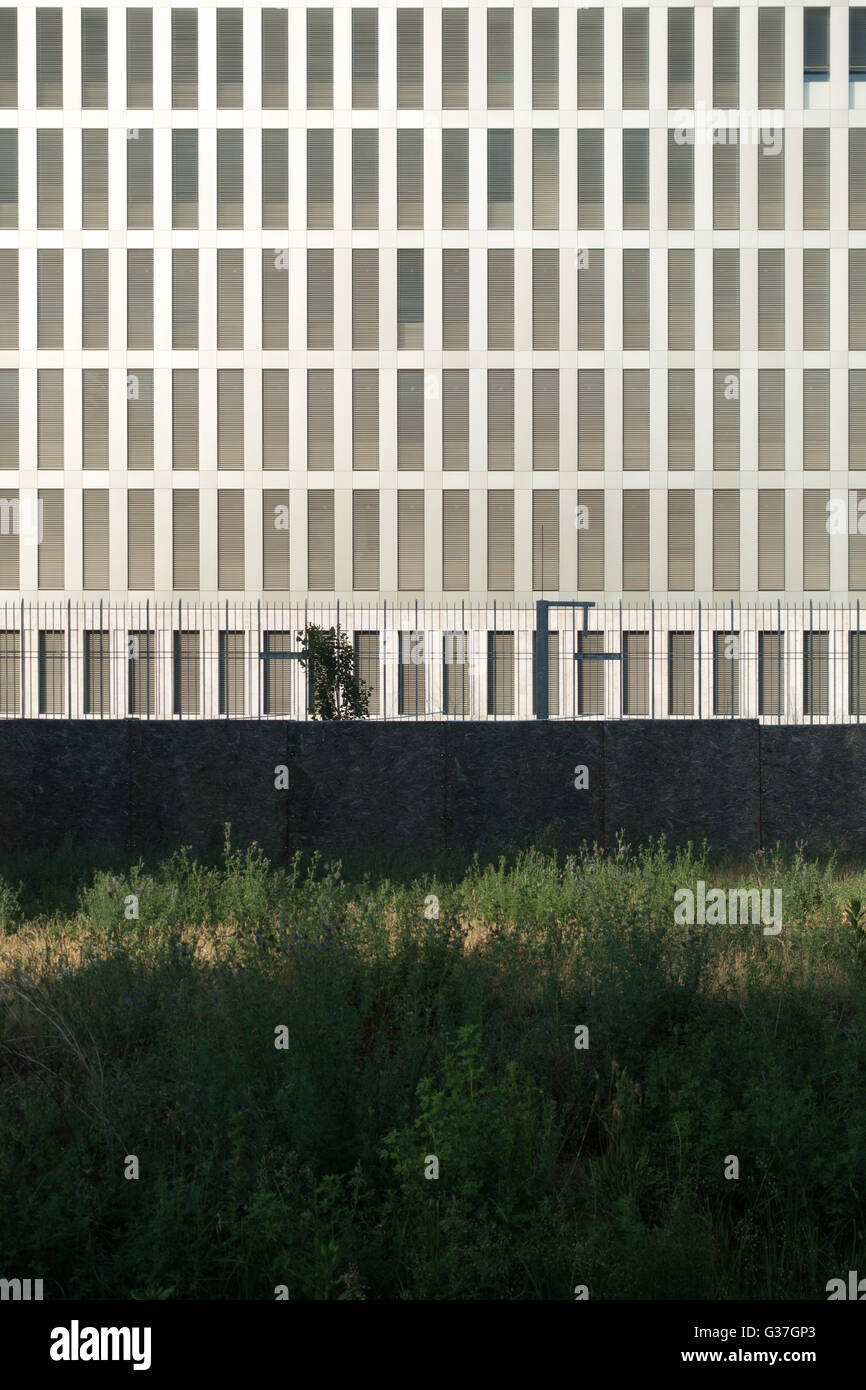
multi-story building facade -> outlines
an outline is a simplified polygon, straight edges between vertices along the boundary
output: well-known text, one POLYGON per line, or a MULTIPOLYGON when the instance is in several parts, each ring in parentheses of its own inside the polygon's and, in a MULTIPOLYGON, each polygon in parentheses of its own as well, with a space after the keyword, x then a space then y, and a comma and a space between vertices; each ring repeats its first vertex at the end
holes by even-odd
POLYGON ((849 603, 866 584, 866 7, 753 4, 407 4, 0 5, 0 603, 325 603, 531 603, 538 598, 696 606, 769 602, 849 603))

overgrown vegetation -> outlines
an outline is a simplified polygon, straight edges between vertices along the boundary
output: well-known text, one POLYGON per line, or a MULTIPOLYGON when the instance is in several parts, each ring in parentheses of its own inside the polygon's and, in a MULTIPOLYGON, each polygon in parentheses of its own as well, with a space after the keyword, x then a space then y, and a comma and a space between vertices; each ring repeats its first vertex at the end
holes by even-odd
POLYGON ((312 718, 322 720, 349 720, 365 718, 369 713, 370 692, 365 683, 357 678, 354 669, 354 649, 346 633, 331 627, 326 629, 316 624, 309 623, 297 635, 301 651, 300 662, 306 673, 311 694, 312 718))
POLYGON ((825 1298, 827 1280, 863 1268, 866 1186, 866 955, 862 946, 866 872, 793 854, 762 853, 750 865, 712 864, 703 850, 584 850, 565 859, 535 850, 493 864, 432 862, 413 875, 297 858, 284 867, 227 843, 220 863, 202 864, 183 851, 164 863, 95 870, 84 883, 11 872, 0 886, 2 1005, 0 1020, 0 1231, 4 1277, 42 1277, 49 1298, 272 1298, 279 1284, 295 1299, 568 1299, 585 1283, 592 1298, 825 1298), (675 926, 674 891, 697 883, 783 889, 782 934, 764 937, 760 926, 675 926), (139 1158, 138 1180, 123 1177, 128 1154, 139 1158), (724 1178, 727 1156, 739 1157, 739 1179, 724 1178), (577 1026, 589 1027, 589 1049, 575 1048, 577 1026), (439 1158, 439 1179, 424 1177, 429 1155, 439 1158), (274 1047, 278 1026, 288 1028, 289 1047, 274 1047))

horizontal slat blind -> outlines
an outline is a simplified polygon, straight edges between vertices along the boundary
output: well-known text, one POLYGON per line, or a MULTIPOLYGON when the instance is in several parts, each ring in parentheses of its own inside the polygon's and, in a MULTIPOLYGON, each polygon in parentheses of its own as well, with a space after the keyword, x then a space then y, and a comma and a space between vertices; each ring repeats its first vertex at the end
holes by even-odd
POLYGON ((216 12, 217 68, 217 109, 239 109, 243 107, 243 9, 236 7, 219 7, 216 12))
POLYGON ((0 350, 17 350, 19 339, 19 298, 18 275, 18 249, 0 248, 0 350))
POLYGON ((284 110, 288 108, 288 8, 275 9, 263 8, 261 12, 262 74, 262 108, 284 110))
MULTIPOLYGON (((848 543, 848 590, 862 589, 866 588, 866 534, 861 534, 860 529, 862 519, 866 513, 866 490, 849 490, 848 543)), ((863 639, 859 641, 862 648, 863 639)))
POLYGON ((644 248, 623 249, 623 350, 645 350, 649 348, 649 251, 644 248))
POLYGON ((442 320, 443 350, 467 350, 469 343, 468 333, 469 325, 469 254, 467 249, 449 248, 442 251, 442 320))
POLYGON ((763 230, 782 230, 785 224, 785 165, 786 153, 783 129, 776 129, 775 136, 780 145, 777 153, 772 153, 769 147, 763 147, 757 156, 758 178, 758 229, 763 230))
POLYGON ((63 172, 64 168, 63 151, 63 130, 40 128, 36 131, 37 149, 37 228, 42 229, 61 229, 63 225, 63 172))
POLYGON ((577 468, 602 470, 604 466, 604 370, 599 369, 579 369, 577 377, 577 468))
POLYGON ((668 369, 668 470, 693 470, 695 465, 695 378, 693 369, 668 369))
POLYGON ((694 635, 692 631, 671 631, 668 635, 668 689, 669 711, 671 716, 691 717, 694 712, 694 635))
POLYGON ((557 350, 559 346, 559 250, 543 248, 532 250, 532 266, 533 350, 557 350))
POLYGON ((785 534, 784 517, 785 495, 783 489, 765 489, 758 490, 758 590, 783 590, 785 581, 785 534))
POLYGON ((830 586, 830 557, 829 534, 827 527, 827 508, 830 498, 829 489, 810 489, 803 490, 803 591, 827 591, 830 586))
POLYGON ((83 129, 82 134, 82 228, 87 229, 106 229, 108 225, 108 132, 104 129, 83 129))
POLYGON ((622 713, 626 716, 646 716, 649 712, 649 661, 650 655, 649 634, 645 632, 624 632, 622 640, 622 713))
POLYGON ((740 340, 739 249, 713 249, 713 350, 739 350, 740 340))
POLYGON ((737 372, 720 369, 713 372, 713 467, 717 469, 737 469, 740 465, 740 422, 739 377, 737 372))
POLYGON ((199 586, 199 492, 193 489, 175 489, 172 494, 173 514, 173 589, 197 590, 199 586))
POLYGON ((198 429, 199 401, 198 371, 194 369, 172 369, 173 412, 173 469, 197 469, 199 465, 198 429))
POLYGON ((37 349, 62 349, 64 328, 64 254, 61 249, 39 248, 37 252, 37 349))
POLYGON ((242 229, 244 224, 243 206, 244 170, 243 130, 221 129, 217 131, 217 228, 222 229, 242 229))
POLYGON ((649 133, 647 129, 622 129, 623 229, 648 229, 649 193, 649 133))
POLYGON ((536 109, 555 109, 558 105, 558 11, 553 8, 532 8, 532 106, 536 109))
POLYGON ((334 320, 334 254, 332 249, 321 248, 307 250, 307 350, 333 350, 334 320))
POLYGON ((107 489, 85 489, 83 493, 83 589, 88 590, 108 590, 110 586, 109 541, 109 493, 107 489))
POLYGON ((218 586, 219 590, 240 591, 244 589, 245 576, 244 553, 244 492, 240 489, 219 489, 217 493, 218 505, 218 586))
POLYGON ((145 230, 153 228, 153 132, 139 127, 134 135, 127 138, 126 145, 127 169, 127 227, 131 230, 145 230))
POLYGON ((130 489, 127 494, 128 525, 127 542, 128 586, 131 590, 152 590, 154 585, 154 489, 130 489))
POLYGON ((381 713, 380 647, 380 636, 378 631, 356 631, 354 635, 355 672, 361 687, 366 690, 369 698, 368 711, 371 716, 376 717, 381 713))
POLYGON ((487 374, 488 457, 487 462, 488 469, 508 471, 514 469, 514 373, 512 369, 490 369, 487 374))
POLYGON ((805 127, 803 133, 803 229, 829 229, 830 173, 830 132, 828 127, 805 127))
POLYGON ((367 489, 353 491, 353 589, 374 592, 379 588, 379 495, 377 490, 367 489))
MULTIPOLYGON (((442 225, 444 229, 468 229, 469 181, 468 129, 445 129, 442 133, 442 225)), ((444 10, 443 16, 450 13, 444 10)))
POLYGON ((514 251, 509 248, 489 248, 487 254, 487 308, 488 350, 513 350, 514 344, 514 251))
POLYGON ((17 25, 17 11, 13 8, 9 7, 0 12, 0 109, 15 109, 18 105, 18 85, 17 80, 18 58, 17 25))
POLYGON ((378 250, 373 248, 352 250, 352 345, 354 350, 377 350, 379 339, 379 271, 378 250))
MULTIPOLYGON (((848 351, 861 351, 866 349, 866 250, 859 248, 850 248, 848 254, 848 351)), ((804 271, 806 253, 804 251, 804 271)))
POLYGON ((805 350, 829 350, 830 278, 830 255, 827 249, 806 248, 803 252, 803 345, 805 350))
POLYGON ((355 369, 352 373, 352 427, 353 469, 358 470, 376 470, 379 466, 379 372, 374 369, 355 369))
POLYGON ((559 492, 554 489, 534 489, 532 495, 533 573, 532 589, 543 593, 556 592, 559 588, 559 492))
POLYGON ((378 105, 378 11, 374 8, 352 8, 352 109, 376 109, 378 105))
POLYGON ((404 230, 423 230, 424 220, 424 182, 423 151, 424 131, 416 129, 397 129, 397 228, 404 230))
POLYGON ((803 374, 803 469, 829 469, 830 463, 830 369, 815 369, 805 369, 803 374))
POLYGON ((694 563, 695 541, 694 510, 694 491, 684 489, 670 489, 667 494, 668 532, 668 588, 675 592, 690 592, 694 590, 694 563))
POLYGON ((442 471, 461 471, 469 468, 470 448, 469 404, 469 371, 460 369, 445 369, 442 373, 442 471))
POLYGON ((127 470, 153 469, 154 464, 154 412, 153 369, 136 367, 127 376, 127 470))
POLYGON ((290 587, 290 536, 289 523, 290 495, 288 489, 265 489, 262 493, 263 586, 266 591, 287 591, 290 587))
POLYGON ((194 716, 199 714, 201 705, 201 668, 200 635, 198 631, 181 630, 173 633, 173 710, 176 715, 194 716))
POLYGON ((172 249, 172 345, 174 350, 192 350, 198 347, 199 287, 198 282, 198 249, 172 249))
POLYGON ((0 374, 0 469, 19 468, 19 378, 17 369, 1 369, 0 374))
POLYGON ((866 369, 850 368, 848 374, 848 468, 866 467, 866 369))
POLYGON ((397 349, 422 349, 424 344, 424 253, 422 249, 397 249, 397 349))
POLYGON ((622 372, 623 409, 622 466, 624 470, 638 470, 649 468, 649 371, 645 369, 627 369, 622 372))
POLYGON ((423 10, 419 8, 402 8, 397 10, 397 107, 404 109, 418 109, 423 107, 423 87, 424 65, 423 40, 423 10))
POLYGON ((648 109, 649 58, 648 45, 648 7, 625 7, 622 12, 622 97, 624 109, 648 109))
POLYGON ((694 225, 694 145, 677 141, 678 130, 668 130, 667 168, 668 174, 668 228, 674 230, 692 229, 694 225))
POLYGON ((849 128, 848 138, 848 225, 851 230, 866 230, 866 127, 849 128))
POLYGON ((758 375, 758 469, 784 468, 785 458, 785 369, 760 369, 758 375))
POLYGON ((577 13, 578 31, 578 110, 601 110, 604 104, 604 56, 603 23, 604 11, 601 6, 586 8, 579 8, 577 13))
POLYGON ((577 321, 579 350, 599 350, 604 348, 604 252, 602 247, 584 251, 577 270, 577 321))
POLYGON ((492 229, 513 230, 514 220, 514 130, 487 130, 487 145, 488 228, 492 229))
POLYGON ((289 468, 289 374, 287 369, 265 368, 262 373, 262 469, 289 468))
POLYGON ((107 8, 86 8, 81 9, 81 100, 83 109, 107 109, 107 74, 108 70, 107 37, 107 8))
POLYGON ((668 95, 667 102, 669 110, 690 109, 694 108, 694 10, 689 7, 669 7, 667 13, 668 95))
POLYGON ((334 372, 328 369, 316 369, 307 372, 307 467, 313 471, 331 471, 334 466, 334 372))
POLYGON ((694 350, 695 292, 694 252, 691 248, 670 248, 668 252, 668 351, 694 350))
POLYGON ((397 469, 413 469, 422 470, 424 466, 424 371, 414 370, 397 370, 397 469))
POLYGON ((195 8, 172 8, 172 109, 195 109, 198 104, 198 14, 195 8))
POLYGON ((468 105, 469 46, 468 41, 468 8, 448 8, 442 10, 442 105, 444 109, 466 109, 468 105))
POLYGON ((622 495, 623 519, 623 591, 641 591, 649 589, 649 491, 645 489, 626 489, 622 495))
POLYGON ((493 631, 487 634, 488 663, 487 674, 487 686, 488 714, 499 716, 514 715, 515 660, 514 653, 514 632, 493 631))
POLYGON ((513 9, 496 7, 487 9, 487 106, 492 109, 511 109, 513 105, 513 70, 514 66, 513 43, 513 9))
POLYGON ((334 209, 333 140, 333 131, 325 129, 309 129, 307 133, 307 228, 320 230, 333 228, 334 209))
POLYGON ((283 251, 265 248, 262 252, 262 347, 264 351, 273 350, 285 351, 288 347, 289 336, 289 275, 283 251))
POLYGON ((333 109, 333 13, 332 9, 314 8, 306 11, 307 32, 306 36, 307 54, 307 109, 333 109))
POLYGON ((242 369, 218 369, 217 377, 218 469, 242 469, 244 465, 244 375, 242 369))
POLYGON ((286 228, 288 224, 288 131, 283 129, 262 129, 262 229, 275 229, 286 228))
POLYGON ((739 589, 740 556, 739 491, 735 489, 715 489, 713 493, 713 589, 717 591, 735 591, 739 589))
POLYGON ((533 228, 537 230, 549 230, 559 228, 559 134, 558 130, 536 129, 532 133, 532 168, 533 228))
POLYGON ((100 248, 87 248, 82 251, 82 347, 87 350, 108 349, 108 250, 100 248))
POLYGON ((713 106, 717 108, 735 108, 739 103, 739 8, 713 8, 713 106))
POLYGON ((379 134, 378 129, 353 129, 352 136, 352 228, 358 230, 369 230, 378 228, 379 168, 378 145, 379 134))
POLYGON ((784 350, 785 338, 785 253, 783 248, 761 248, 758 252, 758 350, 784 350))
POLYGON ((739 227, 739 202, 740 198, 739 185, 740 148, 738 143, 726 143, 713 146, 713 229, 735 229, 739 227))
POLYGON ((448 489, 442 493, 443 551, 443 590, 449 592, 467 590, 469 586, 469 491, 448 489))
POLYGON ((758 11, 758 104, 760 109, 779 109, 785 106, 785 11, 783 6, 759 6, 758 11))
POLYGON ((107 369, 87 368, 82 370, 82 464, 85 469, 94 468, 106 469, 109 463, 108 374, 107 369))
POLYGON ((38 500, 41 516, 42 539, 38 547, 38 589, 63 590, 65 569, 64 524, 64 494, 62 489, 39 489, 38 500))
POLYGON ((398 590, 420 591, 424 589, 424 493, 422 489, 412 490, 400 489, 397 494, 398 502, 397 549, 398 557, 398 590))
POLYGON ((582 229, 602 229, 604 224, 604 131, 599 129, 578 130, 577 192, 578 196, 578 227, 582 229))
POLYGON ((174 129, 172 133, 172 228, 177 229, 196 229, 198 225, 198 130, 174 129))
POLYGON ((556 470, 559 466, 559 372, 555 369, 534 369, 532 375, 532 458, 534 470, 556 470))
POLYGON ((426 710, 426 655, 424 649, 424 632, 419 630, 400 630, 399 635, 399 663, 397 695, 398 713, 402 716, 407 715, 424 714, 426 710))
POLYGON ((244 291, 244 251, 239 248, 218 248, 217 254, 217 349, 242 349, 244 345, 243 333, 244 291))
POLYGON ((487 591, 514 591, 514 494, 512 490, 496 489, 487 492, 487 591))
POLYGON ((0 230, 12 230, 18 228, 18 136, 16 130, 7 129, 0 131, 0 230))
POLYGON ((38 368, 37 373, 37 467, 62 469, 64 458, 63 433, 64 405, 64 374, 62 369, 38 368))
POLYGON ((63 69, 62 8, 40 6, 35 7, 36 27, 36 103, 38 108, 63 107, 63 69))
POLYGON ((604 492, 600 489, 580 489, 577 494, 577 591, 603 591, 605 587, 604 562, 604 492))
POLYGON ((333 591, 335 579, 334 493, 332 489, 309 490, 307 495, 308 507, 308 586, 310 590, 333 591))
POLYGON ((149 8, 128 8, 126 12, 126 103, 128 108, 151 109, 153 104, 153 11, 149 8))

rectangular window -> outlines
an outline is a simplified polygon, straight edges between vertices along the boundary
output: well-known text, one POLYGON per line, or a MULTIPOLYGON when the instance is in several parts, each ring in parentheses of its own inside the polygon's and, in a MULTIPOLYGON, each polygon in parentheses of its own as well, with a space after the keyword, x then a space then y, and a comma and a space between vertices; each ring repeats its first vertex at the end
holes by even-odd
POLYGON ((533 322, 533 349, 557 351, 559 346, 559 250, 545 248, 532 250, 532 300, 533 322))
POLYGON ((275 9, 263 8, 261 14, 262 73, 262 109, 286 110, 288 106, 288 8, 275 9))
POLYGON ((126 103, 128 108, 151 109, 153 104, 153 11, 149 8, 128 8, 126 12, 126 103))
POLYGON ((740 342, 739 265, 739 249, 713 249, 713 350, 739 350, 740 342))
POLYGON ((468 18, 469 12, 467 8, 450 8, 442 10, 442 104, 444 109, 466 109, 468 105, 468 18))
POLYGON ((353 470, 376 470, 379 466, 379 375, 376 369, 355 369, 352 373, 352 428, 353 470))
POLYGON ((172 369, 173 412, 172 425, 173 447, 173 469, 198 469, 198 420, 199 410, 198 371, 194 369, 172 369))
POLYGON ((352 250, 352 348, 357 351, 377 351, 379 342, 379 272, 378 249, 365 249, 352 250))
POLYGON ((774 154, 770 146, 762 148, 757 157, 758 181, 758 229, 763 230, 783 230, 785 225, 785 133, 783 129, 776 129, 775 135, 779 143, 779 150, 774 154))
POLYGON ((784 468, 785 456, 785 369, 760 369, 758 375, 758 469, 784 468))
POLYGON ((63 106, 63 69, 62 8, 40 6, 35 7, 36 25, 36 102, 37 108, 58 108, 63 106))
POLYGON ((443 591, 464 591, 469 589, 469 491, 448 489, 442 493, 443 549, 443 591))
POLYGON ((82 228, 87 229, 106 229, 108 225, 108 132, 104 129, 83 129, 82 134, 82 228))
POLYGON ((470 433, 469 428, 469 370, 447 369, 442 371, 442 471, 463 471, 469 468, 470 433))
POLYGON ((198 348, 199 293, 198 282, 198 249, 173 249, 172 254, 172 346, 174 350, 194 350, 198 348))
POLYGON ((308 491, 308 586, 309 590, 334 591, 334 490, 317 490, 308 491))
POLYGON ((469 254, 467 249, 454 248, 442 250, 442 322, 443 350, 467 350, 469 343, 469 254))
POLYGON ((624 470, 644 470, 649 468, 649 371, 645 369, 625 369, 622 374, 623 402, 623 434, 622 465, 624 470))
POLYGON ((713 371, 713 468, 718 469, 738 469, 740 465, 740 435, 739 374, 721 369, 713 371))
POLYGON ((578 227, 582 229, 602 229, 604 225, 604 131, 600 129, 578 130, 578 141, 577 191, 578 199, 578 227))
POLYGON ((548 230, 557 229, 559 224, 559 134, 557 130, 543 130, 537 129, 532 131, 532 168, 533 228, 537 230, 548 230))
POLYGON ((18 228, 18 138, 16 130, 1 130, 0 135, 0 230, 11 230, 18 228))
POLYGON ((830 369, 815 369, 805 369, 803 374, 803 469, 829 469, 830 463, 830 369))
POLYGON ((622 10, 622 88, 624 109, 648 109, 649 54, 648 49, 648 19, 649 11, 647 7, 634 8, 628 6, 622 10))
POLYGON ((289 468, 288 438, 289 434, 289 375, 287 369, 264 369, 262 375, 262 469, 289 468))
POLYGON ((578 493, 577 534, 578 591, 602 592, 605 588, 604 549, 604 492, 600 489, 580 489, 578 493))
POLYGON ((106 469, 109 464, 108 376, 107 369, 83 369, 82 374, 82 466, 86 469, 95 468, 106 469))
MULTIPOLYGON (((263 586, 264 591, 287 591, 290 587, 290 546, 289 513, 290 500, 288 490, 266 489, 262 493, 263 586)), ((288 668, 288 663, 279 662, 276 669, 288 668)), ((265 663, 269 669, 273 663, 265 663)))
POLYGON ((380 645, 380 635, 378 631, 362 631, 354 633, 355 674, 360 687, 369 697, 368 712, 371 717, 377 717, 381 712, 381 666, 379 657, 380 645))
POLYGON ((496 489, 487 492, 487 591, 514 591, 514 494, 512 490, 496 489))
POLYGON ((694 712, 694 634, 690 631, 673 631, 668 633, 668 712, 671 717, 692 717, 694 712))
POLYGON ((334 249, 324 248, 307 250, 307 350, 333 351, 334 342, 334 249))
MULTIPOLYGON (((20 715, 21 693, 21 656, 20 633, 8 630, 0 632, 0 713, 6 716, 20 715)), ((9 587, 17 587, 17 576, 16 584, 9 587)))
POLYGON ((288 347, 289 280, 284 251, 262 250, 262 347, 264 351, 273 350, 285 351, 288 347))
POLYGON ((195 9, 171 8, 172 32, 172 109, 195 109, 198 105, 198 15, 195 9))
POLYGON ((623 229, 648 229, 649 195, 649 133, 647 129, 624 129, 622 133, 623 187, 623 229))
POLYGON ((807 78, 829 78, 829 8, 806 7, 803 12, 804 16, 804 73, 807 78))
POLYGON ((377 490, 353 490, 353 590, 376 592, 379 587, 379 494, 377 490))
POLYGON ((292 633, 283 631, 268 631, 263 634, 264 650, 267 654, 278 654, 278 659, 263 661, 264 675, 263 714, 290 717, 292 710, 291 690, 292 686, 292 668, 295 663, 289 660, 279 659, 279 655, 292 651, 292 633))
POLYGON ((172 228, 177 229, 196 229, 198 225, 198 130, 172 129, 172 228))
POLYGON ((713 493, 713 589, 717 591, 737 591, 739 587, 740 557, 739 491, 735 489, 715 489, 713 493))
POLYGON ((199 584, 199 491, 188 489, 176 490, 172 491, 173 515, 173 589, 198 590, 199 584))
POLYGON ((605 661, 590 659, 604 650, 604 634, 577 632, 577 652, 579 656, 590 656, 589 660, 579 660, 574 663, 577 669, 577 704, 578 714, 582 716, 604 715, 604 681, 605 661))
POLYGON ((715 631, 713 635, 713 711, 716 716, 738 717, 740 712, 739 689, 740 681, 739 658, 739 631, 715 631))
POLYGON ((643 248, 623 249, 623 350, 647 350, 649 346, 649 251, 643 248))
MULTIPOLYGON (((444 229, 468 229, 469 186, 468 129, 445 129, 442 133, 442 225, 444 229)), ((444 11, 443 16, 451 12, 444 11)))
POLYGON ((803 674, 803 712, 806 717, 827 716, 829 712, 829 632, 804 631, 803 674))
POLYGON ((490 471, 512 471, 514 466, 514 369, 494 369, 487 372, 487 432, 488 442, 487 465, 490 471))
POLYGON ((133 716, 150 718, 155 711, 156 634, 154 629, 129 631, 127 640, 128 662, 128 713, 133 716))
POLYGON ((217 469, 242 469, 244 465, 244 375, 242 369, 217 369, 217 469))
POLYGON ((602 109, 604 104, 603 8, 599 7, 579 8, 577 13, 578 29, 578 109, 602 109))
POLYGON ((487 632, 487 651, 488 655, 487 676, 488 714, 496 716, 509 716, 514 714, 515 667, 514 632, 487 632))
POLYGON ((758 492, 758 589, 764 591, 783 591, 785 583, 785 490, 761 488, 758 492))
POLYGON ((109 300, 108 277, 108 249, 87 248, 82 251, 82 347, 87 350, 108 348, 108 308, 109 300))
POLYGON ((554 489, 536 489, 532 491, 533 589, 542 593, 556 592, 559 588, 559 492, 554 489))
POLYGON ((334 466, 334 372, 329 369, 316 369, 307 372, 307 467, 313 471, 332 471, 334 466))
MULTIPOLYGON (((674 230, 691 230, 694 226, 694 145, 677 142, 677 130, 668 130, 668 228, 674 230)), ((714 149, 714 156, 723 147, 717 145, 714 149)))
POLYGON ((806 248, 803 252, 803 350, 828 350, 830 345, 829 336, 830 301, 830 252, 824 249, 806 248))
POLYGON ((848 137, 848 225, 851 230, 866 230, 866 127, 849 128, 848 137))
POLYGON ((128 138, 126 143, 127 165, 127 227, 131 230, 147 230, 153 228, 153 132, 140 127, 132 138, 128 138))
POLYGON ((622 520, 623 558, 623 591, 645 591, 649 589, 649 491, 645 489, 628 489, 623 491, 622 498, 623 516, 622 520))
POLYGON ((758 254, 758 350, 783 350, 785 345, 785 253, 783 248, 760 248, 758 254))
POLYGON ((39 248, 37 252, 37 349, 62 349, 64 332, 64 254, 61 249, 39 248))
POLYGON ((465 630, 443 633, 443 706, 445 714, 454 717, 467 717, 471 711, 471 680, 468 657, 469 634, 465 630))
POLYGON ((54 716, 63 715, 65 711, 65 697, 66 687, 65 664, 66 634, 61 631, 40 631, 38 635, 38 665, 39 713, 54 716))
POLYGON ((513 130, 488 130, 487 137, 488 228, 493 229, 514 229, 514 177, 513 130))
POLYGON ((37 374, 37 468, 62 469, 64 460, 63 430, 64 414, 64 374, 62 369, 38 368, 37 374))
POLYGON ((691 248, 668 249, 668 351, 694 350, 695 292, 694 252, 691 248))
POLYGON ((622 636, 623 645, 622 656, 622 712, 624 717, 639 717, 648 715, 650 711, 650 671, 649 667, 650 649, 649 632, 624 632, 622 636))
MULTIPOLYGON (((0 374, 0 469, 19 468, 19 384, 18 371, 14 369, 1 369, 0 374)), ((0 584, 0 587, 18 587, 17 583, 10 586, 0 584)))
POLYGON ((311 229, 323 230, 333 228, 334 218, 333 131, 325 129, 312 129, 307 131, 307 226, 311 229))
POLYGON ((63 225, 63 173, 64 169, 63 148, 63 130, 39 128, 36 132, 37 216, 37 228, 42 229, 61 229, 63 225))
POLYGON ((262 129, 262 229, 275 229, 286 228, 288 224, 288 131, 279 129, 262 129))
POLYGON ((226 591, 242 591, 244 587, 244 492, 239 489, 219 489, 217 493, 218 506, 217 535, 218 589, 226 591))
POLYGON ((424 174, 423 151, 424 131, 415 129, 398 129, 397 134, 397 227, 404 230, 423 229, 424 221, 424 174))
POLYGON ((107 109, 107 8, 81 8, 81 85, 83 109, 107 109))
POLYGON ((848 254, 848 343, 849 351, 862 351, 866 346, 866 250, 859 248, 850 248, 848 254))
POLYGON ((532 369, 532 470, 556 470, 559 466, 559 373, 557 369, 532 369))
POLYGON ((424 371, 414 370, 397 370, 397 469, 423 470, 424 464, 424 371))
POLYGON ((579 350, 601 350, 604 346, 604 306, 605 302, 604 285, 604 251, 601 247, 584 251, 578 264, 577 283, 577 321, 579 350))
POLYGON ((397 253, 397 349, 422 349, 424 344, 424 277, 423 250, 399 249, 397 253))
POLYGON ((828 229, 830 225, 830 128, 806 127, 803 132, 803 229, 828 229))
POLYGON ((423 107, 423 73, 424 65, 423 42, 423 9, 397 9, 397 107, 403 109, 419 109, 423 107))
POLYGON ((38 498, 42 513, 42 539, 38 549, 38 589, 62 590, 64 586, 64 494, 62 489, 39 489, 38 498))
POLYGON ((713 229, 735 229, 739 228, 740 212, 739 174, 740 152, 739 144, 735 141, 713 146, 713 229))
POLYGON ((416 630, 404 631, 399 632, 398 707, 398 715, 424 714, 426 710, 426 680, 425 635, 423 631, 416 630))
POLYGON ((780 717, 784 712, 784 632, 765 631, 758 633, 758 714, 765 717, 780 717))
POLYGON ((694 592, 694 557, 695 549, 694 494, 693 490, 671 489, 667 492, 668 508, 668 589, 677 592, 694 592))
POLYGON ((398 589, 402 591, 422 591, 424 586, 425 551, 424 542, 424 491, 399 489, 397 494, 398 502, 397 532, 398 572, 398 589))
POLYGON ((244 224, 243 217, 244 165, 243 130, 221 129, 217 131, 217 228, 222 229, 242 229, 244 224))
POLYGON ((109 493, 106 489, 85 489, 83 493, 83 586, 85 590, 108 590, 110 582, 109 545, 109 493))
POLYGON ((849 693, 848 710, 849 714, 859 716, 866 711, 866 634, 859 630, 849 632, 849 693))
POLYGON ((152 469, 154 465, 154 415, 153 370, 149 368, 138 368, 127 376, 127 468, 131 470, 152 469))
POLYGON ((713 106, 717 108, 736 108, 739 103, 739 9, 734 7, 713 8, 713 106))
POLYGON ((217 108, 222 109, 238 109, 243 107, 243 10, 239 8, 221 8, 216 9, 217 71, 217 108))
POLYGON ((374 8, 352 9, 352 109, 376 109, 378 105, 378 11, 374 8))
POLYGON ((693 470, 695 463, 695 375, 693 369, 668 369, 668 470, 693 470))
POLYGON ((489 351, 514 350, 514 253, 511 248, 490 248, 487 253, 487 345, 489 351))
POLYGON ((531 12, 532 26, 532 106, 536 109, 555 109, 558 105, 558 11, 553 8, 533 8, 531 12))
POLYGON ((18 105, 18 85, 17 80, 18 58, 17 27, 17 12, 15 8, 8 7, 0 11, 0 109, 15 109, 18 105))
POLYGON ((186 630, 173 632, 173 709, 175 716, 199 716, 201 705, 200 682, 200 632, 186 630))
POLYGON ((866 371, 862 369, 848 369, 848 468, 866 467, 866 371))
POLYGON ((127 249, 127 349, 149 351, 153 349, 153 249, 127 249))
POLYGON ((668 96, 668 110, 692 109, 694 105, 694 10, 690 7, 670 7, 667 12, 668 96))
POLYGON ((785 11, 783 6, 762 6, 758 7, 758 105, 760 109, 783 109, 785 105, 785 11))
POLYGON ((352 132, 352 227, 359 230, 378 229, 379 170, 378 147, 378 129, 359 129, 352 132))
POLYGON ((130 489, 127 494, 128 535, 127 540, 128 585, 131 590, 152 590, 154 585, 154 489, 130 489))
POLYGON ((604 466, 604 369, 589 369, 583 368, 578 370, 577 379, 577 465, 579 469, 603 470, 604 466))
POLYGON ((830 497, 829 490, 808 488, 803 491, 803 591, 828 591, 830 583, 829 554, 829 534, 827 529, 828 505, 830 497))
POLYGON ((513 29, 513 8, 497 8, 487 9, 487 106, 491 109, 511 109, 513 105, 513 80, 514 58, 513 29))

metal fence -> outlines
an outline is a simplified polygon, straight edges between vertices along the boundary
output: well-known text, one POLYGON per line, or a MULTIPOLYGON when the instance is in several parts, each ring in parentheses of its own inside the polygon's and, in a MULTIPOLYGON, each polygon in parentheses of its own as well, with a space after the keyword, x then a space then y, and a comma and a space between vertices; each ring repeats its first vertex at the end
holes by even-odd
POLYGON ((298 659, 300 631, 310 622, 344 631, 354 646, 356 671, 370 691, 371 719, 529 719, 539 717, 538 689, 552 719, 682 718, 755 718, 780 723, 856 723, 866 716, 866 613, 861 627, 860 604, 834 605, 671 606, 618 604, 584 608, 550 604, 547 691, 538 683, 535 658, 538 605, 482 604, 281 605, 267 604, 66 603, 0 604, 0 717, 181 719, 194 718, 311 718, 307 673, 298 659))

